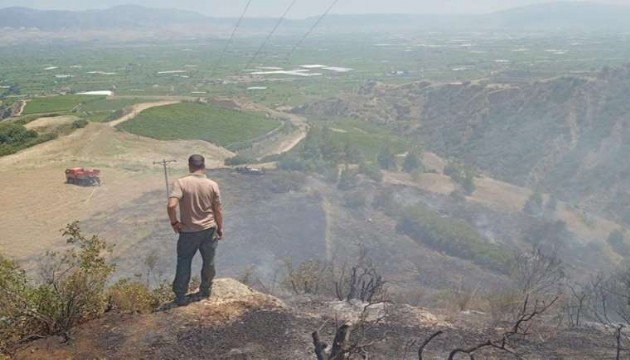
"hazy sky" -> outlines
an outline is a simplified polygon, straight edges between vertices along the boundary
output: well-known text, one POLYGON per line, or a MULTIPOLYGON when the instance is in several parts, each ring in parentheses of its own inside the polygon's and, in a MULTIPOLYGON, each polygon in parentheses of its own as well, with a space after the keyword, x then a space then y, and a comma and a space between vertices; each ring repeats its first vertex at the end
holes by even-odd
MULTIPOLYGON (((520 6, 532 4, 550 2, 549 0, 340 0, 333 12, 345 14, 368 13, 414 13, 418 14, 451 13, 485 13, 520 6)), ((163 7, 193 10, 212 16, 235 17, 239 15, 248 0, 0 0, 0 7, 13 6, 24 6, 45 9, 59 9, 80 10, 92 8, 102 8, 125 4, 137 4, 152 7, 163 7)), ((293 0, 252 0, 252 4, 248 15, 257 17, 266 16, 279 17, 293 0)), ((289 17, 303 17, 321 14, 332 2, 332 0, 298 0, 289 17)), ((630 0, 594 0, 590 2, 630 5, 630 0)))

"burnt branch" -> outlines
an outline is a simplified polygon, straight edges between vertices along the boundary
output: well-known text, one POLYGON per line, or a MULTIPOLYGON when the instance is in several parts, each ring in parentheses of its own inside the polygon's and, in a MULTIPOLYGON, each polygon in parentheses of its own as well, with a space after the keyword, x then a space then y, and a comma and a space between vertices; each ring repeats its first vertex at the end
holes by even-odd
POLYGON ((438 331, 432 335, 427 339, 423 342, 418 351, 418 358, 419 360, 423 360, 423 352, 426 346, 428 346, 428 344, 438 336, 439 336, 444 333, 442 332, 444 331, 438 331))
POLYGON ((332 348, 329 360, 341 360, 345 359, 349 345, 348 344, 350 336, 351 328, 349 324, 345 324, 338 328, 335 338, 333 342, 332 348))
POLYGON ((315 330, 312 334, 314 349, 317 359, 318 360, 326 360, 324 354, 325 356, 324 352, 328 346, 320 341, 319 332, 315 330))
MULTIPOLYGON (((524 336, 528 335, 532 320, 546 312, 560 299, 558 295, 551 302, 536 301, 532 307, 529 300, 528 294, 523 302, 523 305, 513 326, 498 339, 494 340, 488 340, 482 343, 466 348, 458 348, 451 351, 447 360, 454 360, 456 355, 461 354, 467 354, 471 360, 474 360, 474 354, 478 351, 488 348, 508 353, 518 358, 522 358, 516 351, 510 348, 509 341, 513 336, 520 335, 524 336)), ((422 353, 425 347, 436 337, 442 333, 438 331, 425 341, 419 349, 419 359, 422 360, 422 353)))
POLYGON ((616 360, 620 360, 621 359, 622 343, 622 333, 624 326, 622 324, 617 327, 615 334, 616 342, 616 360))

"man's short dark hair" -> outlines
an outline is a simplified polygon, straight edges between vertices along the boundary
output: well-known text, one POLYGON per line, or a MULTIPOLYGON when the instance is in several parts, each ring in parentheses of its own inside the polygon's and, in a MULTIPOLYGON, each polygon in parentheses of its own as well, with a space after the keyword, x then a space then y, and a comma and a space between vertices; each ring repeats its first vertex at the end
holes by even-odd
POLYGON ((190 156, 188 161, 189 167, 195 170, 200 170, 205 168, 205 158, 201 155, 196 154, 190 156))

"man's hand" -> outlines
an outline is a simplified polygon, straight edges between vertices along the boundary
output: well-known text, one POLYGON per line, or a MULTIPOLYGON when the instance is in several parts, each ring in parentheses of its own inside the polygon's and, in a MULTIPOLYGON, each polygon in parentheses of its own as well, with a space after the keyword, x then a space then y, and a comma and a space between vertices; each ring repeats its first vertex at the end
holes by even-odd
POLYGON ((217 238, 217 240, 222 240, 223 238, 223 229, 220 228, 216 230, 217 238))
POLYGON ((171 223, 171 225, 175 233, 179 234, 182 228, 183 228, 183 224, 178 221, 174 222, 176 223, 171 223))

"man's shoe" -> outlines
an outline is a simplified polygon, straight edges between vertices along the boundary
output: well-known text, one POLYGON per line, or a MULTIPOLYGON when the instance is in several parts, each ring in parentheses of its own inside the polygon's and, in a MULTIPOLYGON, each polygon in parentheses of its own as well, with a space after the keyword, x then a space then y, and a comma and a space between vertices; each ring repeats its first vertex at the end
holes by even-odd
POLYGON ((205 290, 201 290, 194 295, 194 299, 195 301, 199 301, 206 300, 210 298, 211 294, 210 290, 204 291, 205 290))
POLYGON ((177 296, 174 301, 174 303, 178 306, 184 306, 188 305, 189 301, 187 297, 185 296, 177 296))

